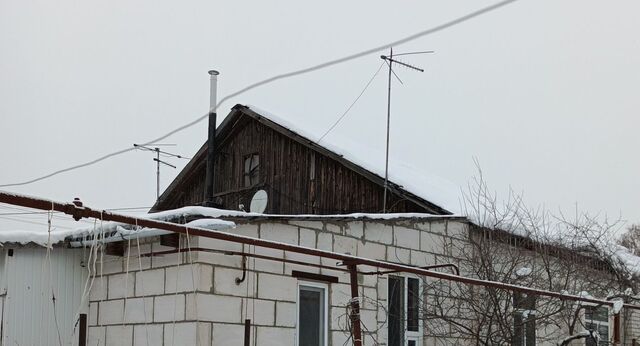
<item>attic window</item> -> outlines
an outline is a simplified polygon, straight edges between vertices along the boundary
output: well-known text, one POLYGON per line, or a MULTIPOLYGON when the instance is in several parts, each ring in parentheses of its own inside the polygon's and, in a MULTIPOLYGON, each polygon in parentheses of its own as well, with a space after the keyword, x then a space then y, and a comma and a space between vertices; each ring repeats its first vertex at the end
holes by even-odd
POLYGON ((244 171, 243 178, 245 187, 250 187, 255 185, 259 183, 259 155, 256 153, 245 156, 244 161, 244 171))

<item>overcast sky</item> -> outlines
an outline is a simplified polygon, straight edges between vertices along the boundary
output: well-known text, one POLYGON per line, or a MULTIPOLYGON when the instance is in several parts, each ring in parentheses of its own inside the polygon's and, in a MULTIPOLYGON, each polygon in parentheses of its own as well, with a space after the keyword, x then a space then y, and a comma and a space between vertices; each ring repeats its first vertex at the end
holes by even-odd
MULTIPOLYGON (((34 1, 0 0, 0 184, 25 181, 154 138, 207 113, 209 85, 207 69, 220 69, 219 98, 261 79, 382 45, 489 5, 491 1, 277 1, 34 1)), ((524 193, 527 204, 558 210, 581 210, 640 223, 640 161, 638 157, 640 50, 637 19, 640 3, 632 0, 606 2, 591 0, 523 0, 452 28, 395 48, 396 52, 435 50, 436 54, 404 57, 404 61, 426 68, 424 74, 398 68, 403 84, 393 83, 391 156, 463 187, 476 172, 473 159, 477 158, 491 187, 502 194, 510 187, 524 193)), ((235 103, 254 104, 318 134, 322 134, 351 103, 381 64, 380 52, 335 67, 267 85, 223 103, 218 113, 225 116, 235 103)), ((87 205, 98 208, 151 207, 155 198, 155 165, 149 152, 133 151, 100 163, 29 185, 6 189, 67 202, 79 196, 87 205)), ((386 77, 383 70, 341 124, 324 141, 331 142, 346 138, 370 147, 370 155, 383 158, 386 105, 386 77)), ((162 142, 178 144, 165 150, 188 156, 193 155, 206 139, 206 120, 162 142)), ((179 169, 162 168, 161 184, 164 189, 187 161, 167 158, 179 169)), ((0 229, 44 229, 42 225, 11 221, 1 214, 0 229)), ((8 216, 33 222, 46 222, 44 215, 8 216)), ((60 228, 76 224, 58 219, 53 224, 60 228)), ((0 213, 13 212, 2 205, 0 213)))

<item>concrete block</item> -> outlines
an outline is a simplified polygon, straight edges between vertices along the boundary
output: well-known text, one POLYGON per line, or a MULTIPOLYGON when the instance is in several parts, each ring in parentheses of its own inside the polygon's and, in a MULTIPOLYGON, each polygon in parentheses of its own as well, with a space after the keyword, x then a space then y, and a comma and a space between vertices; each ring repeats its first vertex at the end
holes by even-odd
POLYGON ((350 336, 348 331, 333 331, 330 333, 331 337, 331 345, 348 345, 349 339, 351 341, 350 336))
POLYGON ((295 327, 297 324, 296 318, 297 314, 297 306, 295 303, 281 302, 276 302, 276 320, 275 325, 282 327, 295 327))
POLYGON ((360 289, 360 294, 362 298, 362 305, 361 305, 363 309, 369 309, 374 310, 378 308, 379 303, 377 299, 378 296, 376 288, 367 287, 363 287, 361 288, 360 289))
POLYGON ((242 302, 248 306, 246 308, 247 314, 244 318, 251 318, 253 324, 257 325, 270 326, 274 326, 275 316, 275 302, 269 300, 251 299, 247 299, 242 302))
POLYGON ((446 234, 446 221, 444 220, 440 220, 436 221, 432 221, 430 224, 430 233, 436 234, 438 235, 445 236, 446 234))
POLYGON ((467 224, 461 221, 449 220, 447 223, 446 231, 448 236, 454 238, 462 240, 466 240, 468 238, 467 235, 467 224))
POLYGON ((120 273, 124 271, 123 262, 124 264, 123 258, 119 256, 104 255, 102 263, 96 263, 97 274, 98 276, 103 275, 107 275, 116 273, 120 273))
POLYGON ((106 326, 106 346, 131 346, 133 342, 133 326, 129 325, 122 326, 120 325, 115 326, 106 326))
POLYGON ((318 232, 317 237, 317 249, 329 251, 333 251, 333 236, 331 233, 323 232, 318 232))
POLYGON ((326 231, 337 234, 343 234, 343 230, 341 226, 341 225, 333 223, 325 222, 324 229, 326 231))
POLYGON ((387 261, 404 264, 410 264, 410 258, 411 250, 404 248, 400 248, 392 246, 387 246, 387 261))
POLYGON ((297 293, 297 279, 287 276, 283 276, 259 273, 258 278, 258 297, 265 299, 272 299, 280 301, 296 301, 297 293))
POLYGON ((351 298, 350 284, 332 284, 330 288, 330 306, 336 306, 340 308, 344 308, 348 305, 351 298))
POLYGON ((377 294, 378 300, 382 300, 386 301, 388 298, 388 281, 387 277, 386 277, 381 276, 377 278, 377 294))
MULTIPOLYGON (((285 258, 288 259, 292 260, 297 261, 314 264, 321 264, 320 257, 316 256, 308 255, 292 252, 285 252, 285 258)), ((306 266, 304 270, 307 271, 314 269, 318 269, 310 266, 306 266)))
POLYGON ((321 221, 305 221, 291 220, 288 222, 291 226, 292 225, 298 226, 302 228, 306 228, 316 230, 323 230, 324 228, 324 223, 321 221))
POLYGON ((101 345, 99 346, 105 345, 106 337, 106 327, 89 327, 88 330, 88 335, 87 341, 88 345, 101 345))
POLYGON ((444 241, 444 237, 441 235, 436 233, 422 232, 420 242, 420 250, 428 252, 437 254, 442 253, 445 251, 444 241))
POLYGON ((392 244, 393 240, 393 230, 392 226, 384 224, 371 222, 364 222, 364 236, 365 240, 379 243, 388 244, 392 244))
POLYGON ((154 269, 152 270, 146 270, 139 272, 135 273, 136 280, 135 295, 139 296, 160 295, 164 293, 165 275, 165 269, 154 269))
POLYGON ((371 242, 365 242, 365 243, 358 241, 357 244, 357 256, 371 259, 380 260, 386 260, 386 247, 387 246, 371 242))
POLYGON ((254 238, 259 238, 258 224, 250 224, 246 223, 248 224, 237 224, 236 228, 232 230, 229 230, 230 233, 246 236, 254 238))
MULTIPOLYGON (((210 238, 202 237, 197 237, 197 246, 202 248, 219 250, 228 251, 235 251, 242 252, 242 243, 228 241, 210 238)), ((192 247, 196 246, 192 244, 192 247)))
MULTIPOLYGON (((240 324, 219 324, 213 323, 212 326, 212 345, 244 345, 244 326, 240 324)), ((255 336, 252 330, 252 342, 255 336)))
POLYGON ((103 301, 99 303, 99 307, 98 324, 103 325, 119 324, 123 322, 122 321, 124 310, 124 300, 120 299, 119 300, 103 301))
MULTIPOLYGON (((236 284, 236 278, 242 278, 242 270, 228 268, 216 267, 214 270, 214 283, 213 287, 216 294, 229 295, 244 297, 248 296, 253 298, 254 294, 254 288, 255 272, 247 271, 245 280, 239 284, 236 284)), ((253 261, 250 257, 248 260, 253 261)))
POLYGON ((356 238, 363 238, 364 234, 364 223, 361 221, 354 221, 352 222, 348 222, 345 227, 344 229, 345 233, 345 235, 356 238))
MULTIPOLYGON (((255 259, 255 271, 263 272, 267 272, 277 274, 284 274, 284 266, 283 262, 270 260, 260 259, 255 259)), ((262 255, 278 258, 284 258, 284 253, 282 250, 278 250, 266 248, 257 248, 255 249, 255 253, 262 255)), ((251 259, 252 267, 253 265, 253 259, 251 259)))
POLYGON ((126 300, 125 305, 125 323, 151 323, 153 320, 153 297, 148 297, 146 298, 130 298, 126 300))
POLYGON ((140 244, 140 247, 135 245, 135 240, 132 240, 130 250, 126 250, 125 256, 125 271, 126 269, 126 258, 129 257, 129 263, 128 267, 130 272, 137 271, 141 268, 144 270, 151 268, 151 257, 139 257, 139 255, 145 254, 151 252, 151 244, 140 244))
POLYGON ((355 255, 357 250, 357 245, 359 241, 357 239, 338 235, 334 235, 334 252, 338 252, 338 253, 355 255))
POLYGON ((292 345, 296 345, 295 336, 295 328, 286 328, 264 327, 257 327, 256 333, 256 337, 257 345, 264 346, 273 346, 292 345))
POLYGON ((89 295, 89 301, 99 301, 107 299, 107 294, 108 276, 96 276, 91 280, 93 280, 91 288, 89 295))
POLYGON ((399 226, 394 226, 394 243, 396 246, 408 248, 415 248, 417 249, 420 243, 420 231, 413 229, 408 228, 399 226))
POLYGON ((299 233, 299 245, 305 247, 316 248, 316 231, 302 228, 300 228, 299 233))
POLYGON ((163 324, 148 324, 146 325, 134 325, 134 339, 133 346, 141 346, 162 345, 163 339, 163 324))
POLYGON ((213 267, 210 265, 194 263, 196 264, 185 264, 178 267, 167 267, 165 273, 165 293, 186 292, 194 292, 194 282, 196 291, 211 292, 212 284, 213 267))
POLYGON ((431 265, 435 264, 435 257, 433 254, 424 252, 411 250, 411 265, 418 266, 424 266, 431 265))
POLYGON ((285 243, 297 245, 298 243, 298 227, 290 225, 278 223, 265 223, 260 226, 260 238, 265 239, 272 240, 285 243))
POLYGON ((196 346, 203 345, 211 345, 211 325, 207 323, 183 322, 184 323, 168 324, 164 324, 164 345, 196 346))
POLYGON ((242 298, 201 293, 196 293, 195 299, 193 294, 187 294, 187 319, 192 320, 197 319, 201 321, 217 322, 238 323, 242 323, 242 298))
POLYGON ((100 303, 94 302, 96 303, 91 303, 89 304, 88 323, 89 326, 93 326, 97 325, 98 319, 98 304, 100 303))
POLYGON ((154 322, 166 322, 181 321, 185 319, 185 296, 181 294, 172 294, 170 295, 159 296, 154 298, 154 303, 153 318, 154 322))
POLYGON ((134 294, 135 281, 135 277, 133 273, 127 274, 120 274, 110 275, 108 278, 108 299, 115 299, 127 297, 132 297, 134 294))

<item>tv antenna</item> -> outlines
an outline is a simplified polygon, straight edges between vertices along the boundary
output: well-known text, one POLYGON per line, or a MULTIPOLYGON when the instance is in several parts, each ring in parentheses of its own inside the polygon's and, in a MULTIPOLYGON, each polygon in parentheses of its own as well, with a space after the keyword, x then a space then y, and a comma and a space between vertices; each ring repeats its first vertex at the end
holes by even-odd
POLYGON ((190 159, 190 158, 160 150, 159 146, 176 146, 176 144, 153 144, 154 148, 147 146, 133 143, 133 147, 137 149, 149 151, 156 153, 156 157, 152 160, 156 162, 156 196, 157 201, 159 200, 160 182, 160 164, 163 164, 172 168, 176 169, 177 167, 165 161, 161 160, 161 155, 164 157, 172 157, 182 159, 190 159))
POLYGON ((389 68, 388 79, 388 92, 387 115, 386 140, 385 170, 383 201, 383 213, 386 213, 388 182, 389 145, 390 133, 391 88, 392 74, 403 85, 402 81, 393 69, 393 63, 420 72, 424 72, 424 70, 420 68, 398 60, 394 57, 401 56, 434 53, 434 51, 422 51, 402 53, 394 55, 392 46, 390 48, 390 52, 389 56, 382 55, 379 57, 386 62, 389 68))

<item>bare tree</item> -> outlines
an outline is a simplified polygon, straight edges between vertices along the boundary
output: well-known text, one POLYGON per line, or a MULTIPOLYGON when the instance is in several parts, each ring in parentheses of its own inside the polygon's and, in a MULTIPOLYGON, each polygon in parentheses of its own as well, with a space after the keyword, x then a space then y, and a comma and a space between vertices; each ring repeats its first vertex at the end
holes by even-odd
POLYGON ((621 236, 618 240, 618 243, 623 246, 630 250, 635 256, 640 256, 640 224, 632 224, 621 236))
MULTIPOLYGON (((489 280, 515 284, 552 291, 628 300, 636 291, 636 277, 614 253, 618 250, 612 237, 622 225, 620 220, 609 221, 605 218, 596 218, 576 212, 571 218, 561 213, 555 215, 543 208, 529 208, 524 205, 521 195, 510 192, 505 202, 501 202, 489 191, 481 172, 469 187, 464 198, 465 212, 475 225, 470 227, 467 240, 456 242, 450 240, 450 260, 458 263, 463 275, 489 280)), ((429 279, 424 279, 424 300, 422 317, 428 331, 436 336, 455 337, 477 345, 534 345, 536 340, 565 345, 576 339, 590 339, 594 342, 598 337, 597 325, 584 316, 592 316, 597 307, 554 298, 529 296, 500 289, 480 287, 429 279)))

